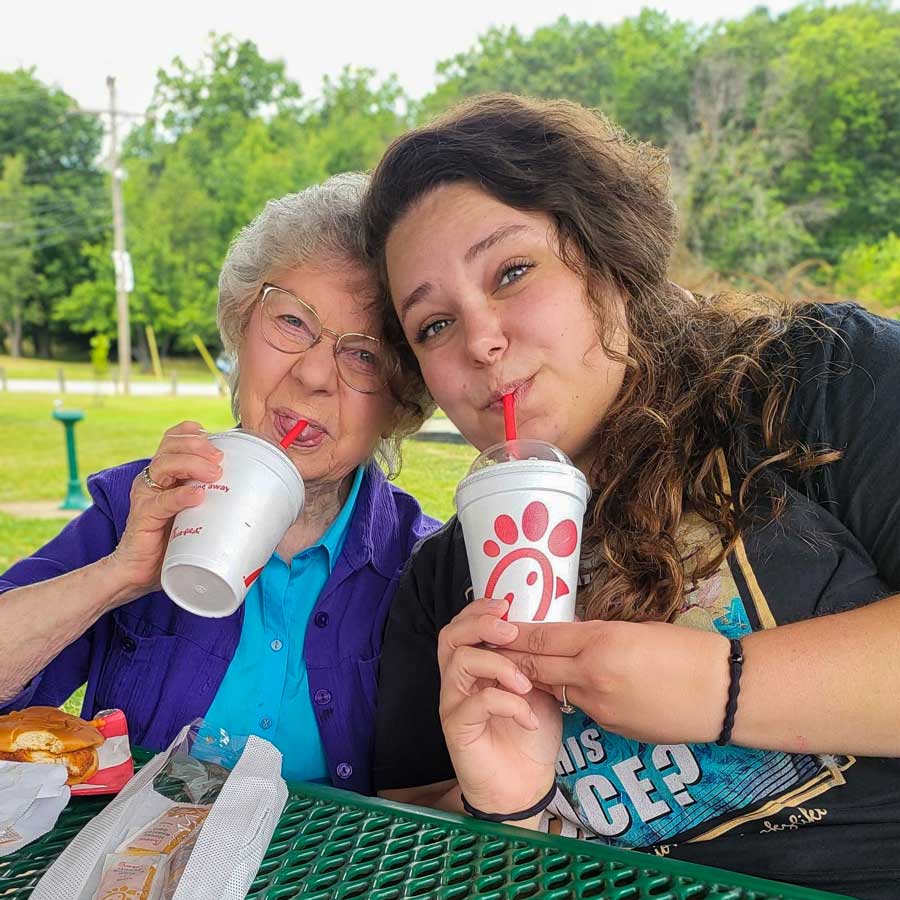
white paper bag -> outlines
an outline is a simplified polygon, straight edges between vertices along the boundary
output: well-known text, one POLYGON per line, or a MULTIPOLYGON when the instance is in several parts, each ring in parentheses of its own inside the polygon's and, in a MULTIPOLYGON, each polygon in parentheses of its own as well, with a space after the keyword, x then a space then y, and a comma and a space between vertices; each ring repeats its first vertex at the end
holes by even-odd
POLYGON ((287 787, 280 775, 282 755, 270 742, 255 736, 250 736, 238 763, 227 779, 205 822, 175 894, 173 900, 244 900, 262 861, 287 800, 287 787))
MULTIPOLYGON (((250 736, 236 766, 229 775, 203 826, 175 895, 176 900, 223 900, 244 898, 263 858, 287 799, 287 788, 280 774, 282 757, 280 752, 264 739, 250 736)), ((165 752, 157 755, 134 777, 111 803, 83 828, 39 881, 31 900, 94 900, 106 855, 115 851, 121 842, 177 803, 153 790, 153 781, 175 751, 185 745, 188 734, 195 726, 185 726, 165 752)))
POLYGON ((0 857, 15 852, 52 829, 70 797, 70 789, 66 784, 68 773, 64 765, 0 761, 0 857))

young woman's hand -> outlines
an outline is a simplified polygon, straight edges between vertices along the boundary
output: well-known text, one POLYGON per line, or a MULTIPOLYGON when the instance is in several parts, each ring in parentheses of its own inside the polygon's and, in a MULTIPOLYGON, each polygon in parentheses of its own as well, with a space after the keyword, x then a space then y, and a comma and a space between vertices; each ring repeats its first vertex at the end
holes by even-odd
POLYGON ((508 607, 508 601, 480 599, 470 604, 439 633, 438 658, 441 674, 440 714, 447 745, 462 792, 471 805, 487 813, 512 813, 528 809, 545 795, 554 781, 561 737, 561 715, 557 701, 546 691, 536 690, 511 661, 492 648, 516 639, 518 625, 500 620, 508 607))
POLYGON ((109 558, 110 565, 128 587, 123 602, 159 588, 161 568, 174 517, 179 511, 202 503, 204 491, 202 487, 187 485, 186 481, 215 482, 222 474, 220 463, 223 454, 209 441, 207 432, 197 422, 185 421, 166 431, 148 467, 150 478, 158 487, 149 485, 142 472, 134 479, 130 494, 130 510, 125 530, 118 545, 109 558))
POLYGON ((581 709, 605 729, 630 738, 657 744, 714 741, 721 733, 729 684, 728 641, 718 633, 657 622, 588 621, 568 623, 519 623, 517 638, 505 643, 501 653, 535 684, 560 699, 565 685, 567 702, 581 709))

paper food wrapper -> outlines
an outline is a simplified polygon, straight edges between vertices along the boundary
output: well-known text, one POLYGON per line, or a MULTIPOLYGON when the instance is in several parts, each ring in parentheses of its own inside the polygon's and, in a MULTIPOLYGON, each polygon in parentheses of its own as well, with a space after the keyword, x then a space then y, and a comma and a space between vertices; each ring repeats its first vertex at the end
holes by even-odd
POLYGON ((101 711, 93 718, 93 723, 106 739, 97 749, 99 764, 98 771, 87 781, 71 786, 73 796, 112 794, 118 793, 135 773, 124 711, 117 709, 101 711))
POLYGON ((15 852, 52 829, 70 797, 70 788, 66 785, 67 773, 66 766, 0 761, 0 857, 15 852))

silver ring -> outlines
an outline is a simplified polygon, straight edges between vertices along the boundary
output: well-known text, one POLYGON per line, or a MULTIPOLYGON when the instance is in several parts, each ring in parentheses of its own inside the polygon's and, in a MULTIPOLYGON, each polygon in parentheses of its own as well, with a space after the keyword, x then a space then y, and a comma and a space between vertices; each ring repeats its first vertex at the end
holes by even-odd
POLYGON ((565 714, 570 714, 575 712, 576 708, 568 702, 566 693, 567 689, 566 685, 562 685, 561 691, 562 697, 560 705, 560 710, 565 714))
POLYGON ((144 468, 141 473, 144 483, 151 489, 158 492, 166 489, 154 480, 150 474, 150 467, 148 463, 144 468))

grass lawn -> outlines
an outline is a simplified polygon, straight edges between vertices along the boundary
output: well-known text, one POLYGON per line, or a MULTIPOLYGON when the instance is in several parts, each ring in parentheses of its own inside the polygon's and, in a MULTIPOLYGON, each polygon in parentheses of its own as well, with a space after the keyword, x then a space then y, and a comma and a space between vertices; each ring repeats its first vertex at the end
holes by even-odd
MULTIPOLYGON (((195 419, 212 431, 233 425, 227 401, 219 398, 132 398, 110 397, 80 405, 86 418, 76 426, 79 466, 83 481, 88 473, 153 453, 165 429, 184 419, 195 419)), ((44 394, 0 394, 0 502, 29 501, 62 501, 68 476, 62 425, 51 418, 52 398, 44 394)), ((402 471, 396 483, 416 496, 427 513, 445 521, 453 512, 453 491, 477 453, 472 447, 409 440, 404 447, 402 471)), ((66 523, 66 518, 18 518, 0 512, 0 572, 50 540, 66 523)), ((79 713, 83 691, 77 692, 64 707, 68 712, 79 713)))
MULTIPOLYGON (((57 379, 58 369, 63 369, 66 378, 80 380, 93 380, 95 376, 90 361, 53 360, 30 358, 14 358, 7 355, 0 355, 0 368, 4 368, 7 378, 57 379)), ((198 355, 191 357, 163 358, 160 362, 165 380, 170 380, 173 372, 183 381, 211 381, 212 376, 202 359, 198 355)), ((136 381, 155 381, 155 375, 141 373, 139 365, 133 362, 131 369, 131 378, 136 381)), ((107 377, 109 379, 118 376, 118 366, 111 361, 107 377)))
MULTIPOLYGON (((75 426, 79 468, 82 479, 88 474, 132 459, 152 455, 166 429, 184 419, 197 419, 210 431, 230 427, 233 423, 227 399, 218 397, 114 397, 95 398, 83 397, 65 404, 66 408, 79 408, 85 413, 85 418, 75 426)), ((68 477, 63 426, 50 417, 54 407, 52 395, 0 393, 0 473, 0 502, 46 500, 62 500, 68 477)))
MULTIPOLYGON (((185 419, 196 419, 211 431, 229 428, 233 422, 226 398, 178 397, 165 396, 133 398, 107 397, 77 405, 85 414, 85 418, 75 426, 79 467, 82 480, 90 473, 136 458, 152 455, 165 429, 185 419)), ((50 395, 4 393, 0 398, 0 502, 31 501, 62 501, 68 477, 63 426, 51 418, 53 399, 50 395)), ((451 516, 453 490, 475 455, 474 449, 468 446, 408 441, 403 451, 403 467, 397 483, 417 496, 428 513, 442 519, 451 516)))

